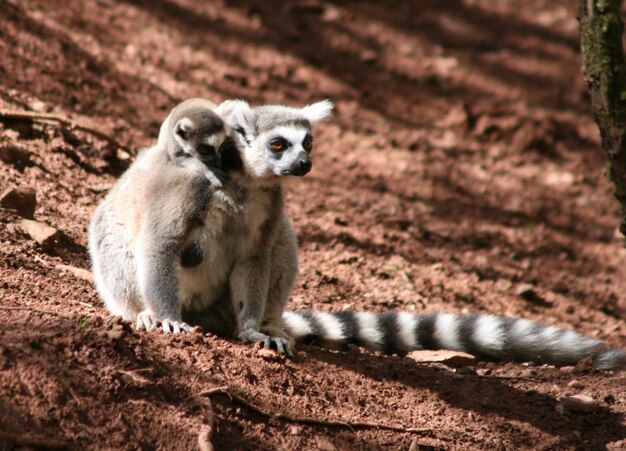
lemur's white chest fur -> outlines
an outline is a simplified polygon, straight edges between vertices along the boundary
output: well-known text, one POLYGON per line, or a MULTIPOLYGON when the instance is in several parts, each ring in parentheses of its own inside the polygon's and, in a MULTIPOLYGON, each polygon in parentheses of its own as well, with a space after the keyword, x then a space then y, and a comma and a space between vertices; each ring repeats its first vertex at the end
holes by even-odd
POLYGON ((258 249, 263 225, 267 220, 271 209, 272 195, 270 191, 261 187, 244 188, 235 180, 224 187, 215 197, 207 211, 204 223, 211 227, 199 227, 193 230, 185 241, 185 246, 195 244, 200 246, 204 252, 202 262, 194 268, 181 268, 179 291, 182 302, 182 307, 196 310, 213 303, 227 293, 230 273, 236 261, 249 255, 258 249))

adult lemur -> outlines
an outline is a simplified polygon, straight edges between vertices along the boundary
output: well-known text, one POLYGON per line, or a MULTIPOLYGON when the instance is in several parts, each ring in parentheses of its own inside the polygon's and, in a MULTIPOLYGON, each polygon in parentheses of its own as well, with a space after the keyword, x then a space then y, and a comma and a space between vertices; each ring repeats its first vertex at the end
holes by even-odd
POLYGON ((212 110, 216 105, 200 99, 191 99, 174 108, 162 125, 157 144, 143 152, 118 182, 96 210, 89 231, 89 247, 96 286, 108 310, 149 330, 160 324, 165 332, 189 331, 194 324, 217 333, 236 336, 245 341, 264 341, 265 345, 290 353, 294 343, 281 326, 281 317, 297 273, 297 245, 294 232, 285 214, 279 176, 305 174, 311 169, 312 125, 328 115, 332 106, 329 102, 320 102, 301 109, 275 106, 252 109, 244 102, 226 102, 214 110, 235 123, 235 141, 242 152, 224 145, 229 130, 212 110), (208 146, 215 155, 209 167, 198 159, 199 146, 208 146), (221 169, 228 172, 227 178, 217 179, 221 169), (191 160, 184 153, 196 156, 196 164, 191 160))
MULTIPOLYGON (((593 357, 595 367, 606 369, 623 367, 626 359, 622 350, 605 349, 601 341, 570 331, 526 320, 488 315, 459 316, 446 313, 415 315, 403 312, 369 313, 346 312, 332 313, 283 311, 297 272, 297 252, 295 235, 284 211, 280 184, 282 176, 307 174, 311 166, 312 126, 329 115, 333 104, 320 102, 301 109, 273 105, 251 108, 244 101, 227 101, 215 109, 232 131, 237 152, 227 151, 222 154, 223 169, 229 173, 223 187, 209 195, 179 197, 181 203, 190 203, 193 212, 198 204, 205 215, 188 227, 171 252, 165 253, 170 271, 167 306, 176 306, 180 314, 167 318, 150 313, 150 321, 145 321, 138 309, 120 308, 120 302, 110 303, 103 291, 102 265, 96 261, 110 251, 95 244, 101 235, 115 235, 118 243, 122 229, 114 230, 110 220, 104 228, 97 223, 111 216, 111 205, 123 201, 115 188, 97 211, 90 232, 90 246, 97 285, 110 311, 130 319, 139 315, 139 323, 151 329, 155 322, 167 323, 197 324, 216 333, 238 336, 245 341, 260 341, 290 355, 294 342, 313 342, 338 348, 351 343, 382 352, 403 354, 414 349, 446 349, 466 351, 478 356, 506 360, 529 360, 563 365, 572 364, 586 357, 593 357), (209 197, 210 202, 196 202, 209 197)), ((138 260, 148 244, 140 239, 123 245, 129 255, 135 250, 138 260)), ((156 146, 146 153, 158 152, 170 139, 163 131, 171 126, 166 119, 156 146)), ((123 273, 133 267, 131 259, 117 265, 116 272, 123 273)), ((123 184, 124 178, 140 181, 137 176, 125 175, 117 185, 123 184)), ((142 290, 134 290, 135 298, 144 299, 142 290)), ((157 213, 165 221, 171 221, 163 210, 157 213)), ((190 174, 188 185, 192 186, 196 177, 190 174)), ((133 277, 143 276, 142 272, 135 272, 133 277)), ((145 309, 147 304, 135 301, 145 309)))

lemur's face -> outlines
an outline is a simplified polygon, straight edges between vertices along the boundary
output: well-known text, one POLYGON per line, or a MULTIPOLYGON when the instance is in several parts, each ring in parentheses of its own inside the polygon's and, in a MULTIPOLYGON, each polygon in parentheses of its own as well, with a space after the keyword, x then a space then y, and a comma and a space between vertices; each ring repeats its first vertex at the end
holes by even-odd
POLYGON ((265 179, 284 176, 305 176, 312 168, 311 153, 313 146, 312 128, 319 121, 329 116, 333 106, 330 101, 322 101, 300 109, 276 105, 268 105, 252 109, 245 101, 226 101, 215 110, 221 115, 232 129, 245 171, 256 178, 265 179))
POLYGON ((186 111, 182 111, 180 117, 175 119, 172 134, 176 146, 176 151, 177 155, 185 155, 196 158, 210 166, 219 165, 220 157, 226 138, 226 133, 225 126, 221 118, 211 110, 204 108, 196 107, 186 111))
POLYGON ((257 137, 254 144, 257 149, 247 153, 252 155, 250 159, 255 165, 256 172, 265 174, 269 176, 285 176, 290 175, 303 176, 309 172, 312 166, 311 153, 313 146, 313 138, 310 127, 303 125, 292 124, 279 126, 261 134, 257 137), (255 158, 257 153, 261 158, 255 158))

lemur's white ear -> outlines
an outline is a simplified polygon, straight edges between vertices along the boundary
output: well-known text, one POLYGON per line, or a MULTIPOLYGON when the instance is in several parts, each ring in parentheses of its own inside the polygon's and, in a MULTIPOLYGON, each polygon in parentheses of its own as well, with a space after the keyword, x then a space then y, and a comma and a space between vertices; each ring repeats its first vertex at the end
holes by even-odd
POLYGON ((302 110, 303 114, 312 125, 314 125, 320 121, 330 117, 333 109, 334 105, 330 100, 326 99, 319 102, 306 106, 302 110))
POLYGON ((252 137, 254 133, 255 113, 247 102, 243 100, 226 100, 217 107, 214 112, 219 115, 230 128, 239 133, 243 132, 246 135, 252 137))

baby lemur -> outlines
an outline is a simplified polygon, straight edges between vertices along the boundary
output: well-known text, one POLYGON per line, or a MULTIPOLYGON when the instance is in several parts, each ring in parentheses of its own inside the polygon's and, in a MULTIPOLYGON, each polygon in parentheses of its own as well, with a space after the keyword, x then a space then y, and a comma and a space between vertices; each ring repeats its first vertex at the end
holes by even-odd
POLYGON ((220 117, 201 103, 195 102, 172 112, 169 119, 174 126, 170 137, 167 141, 166 148, 171 160, 177 165, 203 174, 216 187, 221 187, 221 182, 216 176, 215 171, 222 173, 220 159, 219 150, 226 137, 226 132, 223 122, 220 117))
MULTIPOLYGON (((263 341, 265 345, 290 355, 294 342, 312 342, 337 348, 351 343, 389 354, 403 354, 414 349, 449 349, 469 352, 478 356, 501 360, 528 360, 562 365, 573 364, 586 357, 593 357, 595 367, 606 369, 623 367, 626 359, 622 350, 605 348, 601 341, 570 331, 518 318, 506 318, 493 315, 458 315, 439 313, 417 315, 404 312, 350 312, 328 313, 311 311, 297 312, 284 310, 297 273, 297 244, 293 229, 285 213, 280 183, 284 176, 305 174, 311 169, 312 127, 330 114, 333 105, 325 100, 301 109, 275 105, 252 108, 244 101, 227 101, 212 110, 225 121, 225 135, 232 131, 233 146, 213 145, 226 176, 219 176, 217 183, 165 151, 175 133, 178 115, 185 111, 185 103, 174 109, 162 126, 158 143, 135 162, 97 209, 90 228, 90 250, 97 287, 110 311, 149 329, 161 322, 164 331, 188 330, 192 324, 219 334, 236 336, 245 341, 263 341)), ((208 168, 214 176, 220 172, 209 164, 208 168)), ((202 101, 208 110, 214 108, 210 102, 202 101)))

